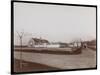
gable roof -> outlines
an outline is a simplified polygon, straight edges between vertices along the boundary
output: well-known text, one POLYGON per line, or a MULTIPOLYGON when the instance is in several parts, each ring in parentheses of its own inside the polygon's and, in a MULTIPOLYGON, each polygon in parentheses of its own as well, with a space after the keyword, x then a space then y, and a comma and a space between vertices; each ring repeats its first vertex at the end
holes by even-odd
POLYGON ((31 39, 38 43, 49 43, 49 41, 45 39, 33 38, 31 39))

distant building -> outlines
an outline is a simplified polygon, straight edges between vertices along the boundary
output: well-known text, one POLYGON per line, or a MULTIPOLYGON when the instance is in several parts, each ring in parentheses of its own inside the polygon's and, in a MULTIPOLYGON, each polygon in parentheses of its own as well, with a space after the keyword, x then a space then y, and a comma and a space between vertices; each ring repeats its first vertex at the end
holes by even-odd
POLYGON ((69 42, 68 47, 74 48, 72 47, 81 47, 81 42, 73 42, 71 43, 70 44, 69 42))
POLYGON ((28 47, 42 47, 55 48, 64 48, 68 46, 67 43, 60 43, 62 42, 54 43, 50 43, 48 40, 44 39, 39 38, 41 39, 37 38, 31 38, 28 43, 28 47))
POLYGON ((39 38, 41 39, 37 38, 31 38, 28 43, 28 47, 46 47, 47 45, 48 43, 49 45, 49 41, 44 39, 39 38))

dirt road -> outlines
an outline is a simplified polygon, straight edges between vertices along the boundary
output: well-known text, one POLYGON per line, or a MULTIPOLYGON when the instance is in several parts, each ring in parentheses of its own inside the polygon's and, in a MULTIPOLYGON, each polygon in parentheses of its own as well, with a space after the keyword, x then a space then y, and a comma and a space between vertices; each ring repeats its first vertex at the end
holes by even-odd
MULTIPOLYGON (((91 50, 89 49, 85 49, 87 50, 82 50, 82 54, 74 55, 60 55, 52 54, 38 53, 24 52, 22 54, 22 59, 29 62, 34 62, 46 65, 53 67, 54 67, 62 69, 69 69, 84 68, 91 68, 96 67, 96 51, 91 50)), ((16 52, 15 50, 14 54, 14 58, 19 59, 20 59, 20 52, 16 52)))

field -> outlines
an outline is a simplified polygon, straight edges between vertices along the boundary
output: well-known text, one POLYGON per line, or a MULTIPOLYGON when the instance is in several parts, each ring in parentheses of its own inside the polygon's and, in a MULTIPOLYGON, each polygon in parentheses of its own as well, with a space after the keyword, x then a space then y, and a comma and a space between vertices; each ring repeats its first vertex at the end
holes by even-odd
MULTIPOLYGON (((31 71, 40 71, 53 70, 58 69, 56 70, 69 69, 74 69, 89 68, 95 68, 96 66, 96 51, 92 50, 88 48, 86 49, 82 49, 80 53, 76 54, 68 54, 67 52, 71 51, 70 50, 69 48, 28 48, 30 49, 26 48, 23 48, 22 51, 22 59, 24 62, 31 63, 35 64, 38 63, 37 66, 41 64, 43 66, 38 66, 40 67, 38 69, 36 68, 33 69, 32 67, 30 70, 30 67, 27 67, 27 70, 22 70, 23 72, 26 71, 26 72, 31 71), (41 70, 41 67, 42 69, 44 65, 45 66, 46 66, 44 70, 41 70)), ((20 52, 21 52, 20 48, 15 48, 14 55, 14 57, 15 59, 20 61, 20 52)), ((14 68, 15 69, 16 67, 16 63, 14 68)), ((15 70, 15 72, 17 71, 19 70, 15 70)), ((33 67, 35 67, 34 64, 33 67)), ((25 69, 25 68, 26 67, 22 68, 25 69)))

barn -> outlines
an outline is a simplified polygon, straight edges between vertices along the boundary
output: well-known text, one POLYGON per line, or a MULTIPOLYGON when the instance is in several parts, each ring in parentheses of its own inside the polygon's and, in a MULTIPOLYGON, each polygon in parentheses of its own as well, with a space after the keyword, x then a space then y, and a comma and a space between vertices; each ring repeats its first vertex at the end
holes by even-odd
POLYGON ((28 47, 46 47, 47 45, 48 43, 49 45, 49 41, 45 39, 37 38, 31 38, 28 43, 28 47))
POLYGON ((44 39, 39 38, 41 39, 37 38, 31 38, 28 43, 28 47, 41 47, 54 48, 63 48, 68 47, 68 44, 66 43, 60 43, 62 42, 58 43, 60 42, 56 43, 50 43, 48 40, 44 39))

